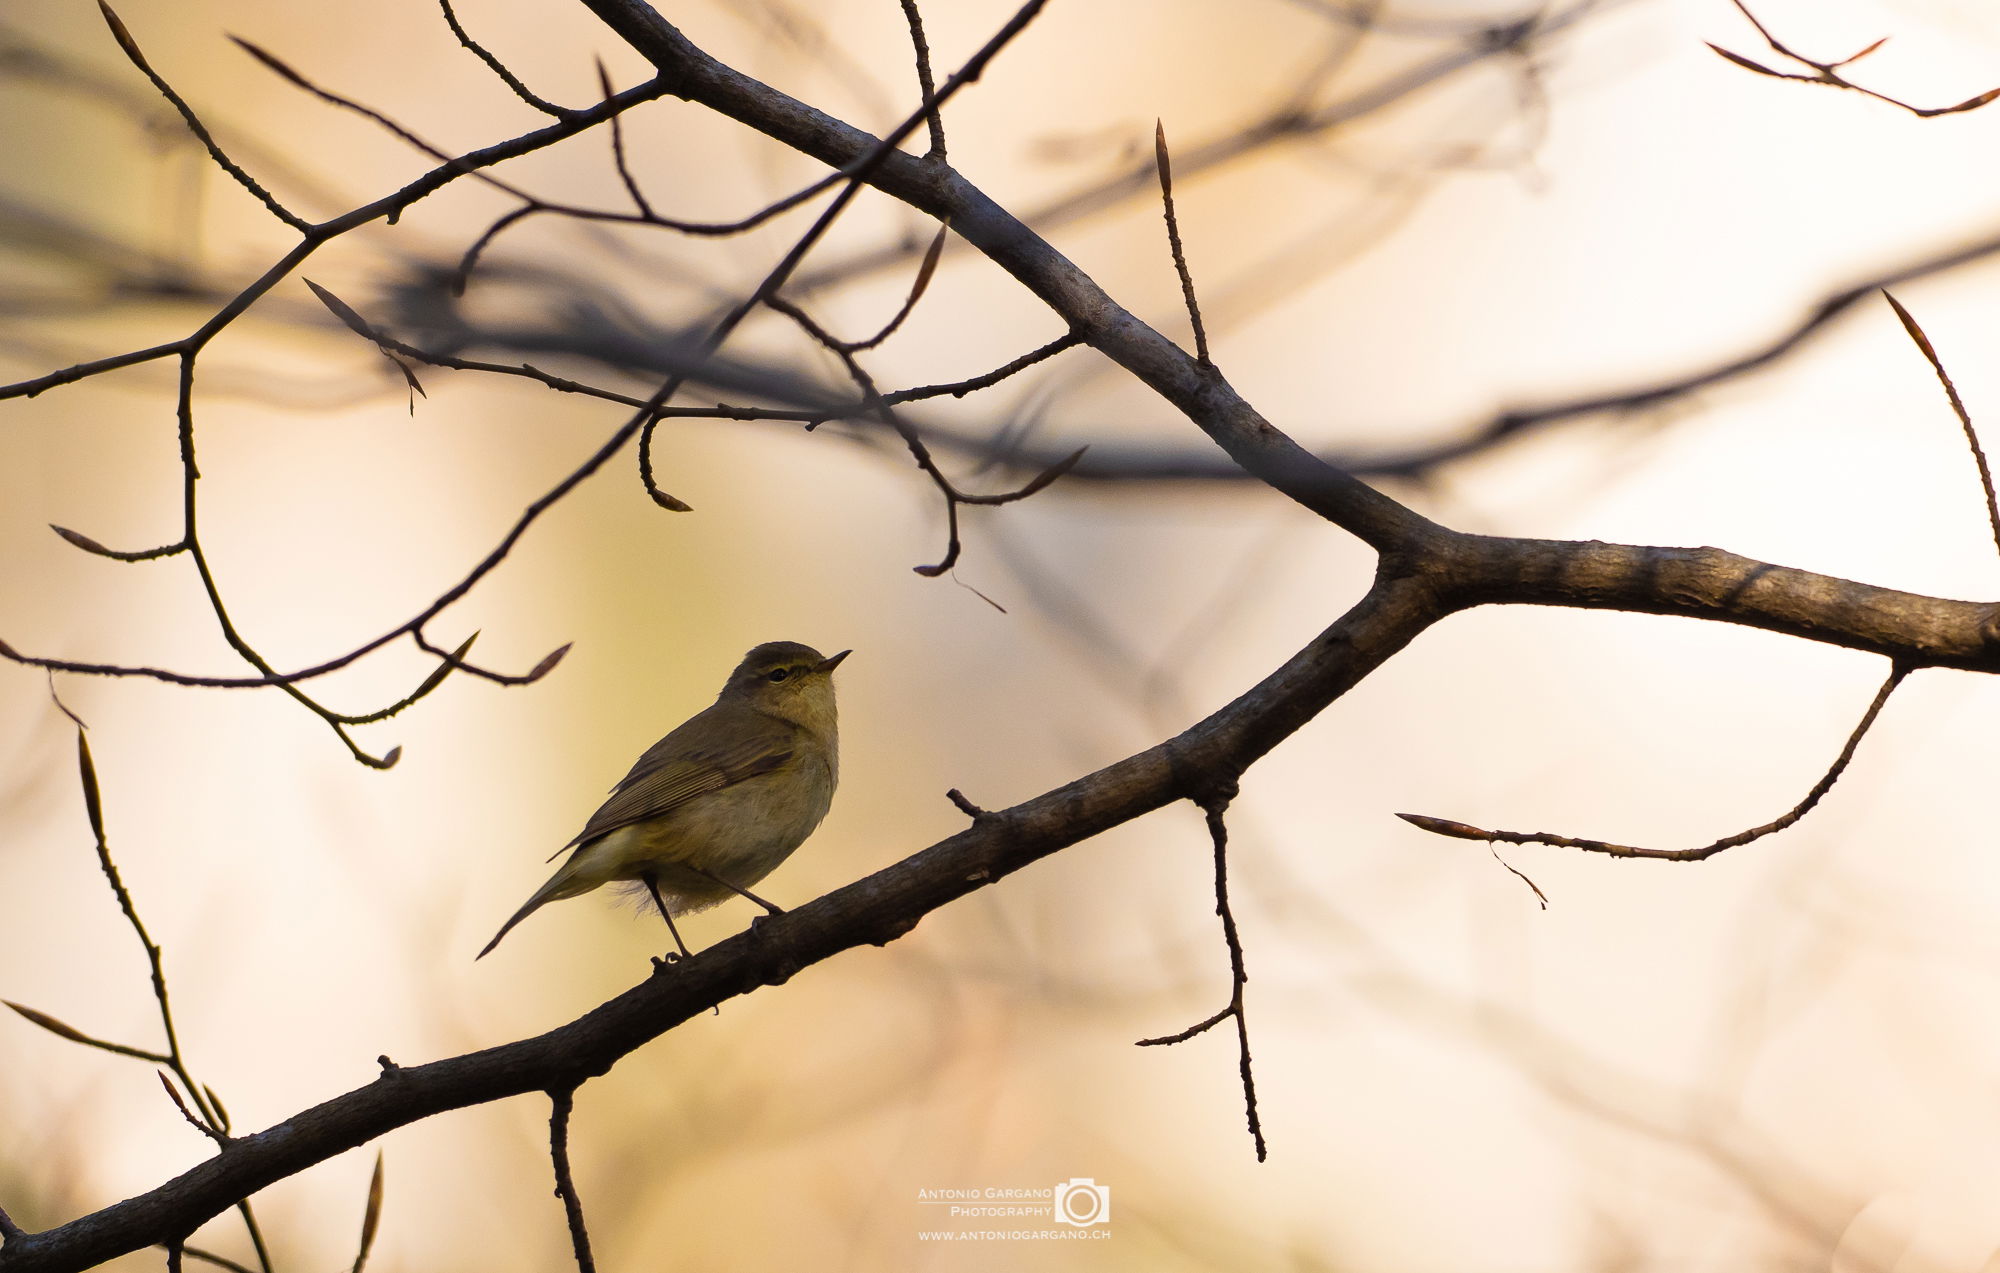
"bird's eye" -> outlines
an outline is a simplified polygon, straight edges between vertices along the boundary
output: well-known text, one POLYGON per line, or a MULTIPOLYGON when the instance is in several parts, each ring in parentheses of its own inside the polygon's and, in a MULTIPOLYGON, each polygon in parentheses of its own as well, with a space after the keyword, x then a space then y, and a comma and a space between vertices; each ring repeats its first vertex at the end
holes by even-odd
POLYGON ((777 668, 768 673, 767 679, 772 683, 780 683, 786 680, 790 674, 790 670, 786 668, 777 668))

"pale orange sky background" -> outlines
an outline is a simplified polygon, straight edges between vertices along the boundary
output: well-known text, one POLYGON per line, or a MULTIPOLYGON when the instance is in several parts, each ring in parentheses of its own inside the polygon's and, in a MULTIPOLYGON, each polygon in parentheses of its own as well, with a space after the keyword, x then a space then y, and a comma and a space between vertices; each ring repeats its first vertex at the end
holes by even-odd
MULTIPOLYGON (((939 913, 892 947, 852 952, 650 1045, 578 1096, 577 1177, 605 1269, 1743 1268, 1980 1269, 2000 1247, 2000 1026, 1992 986, 2000 875, 1990 851, 1993 685, 1936 671, 1906 685, 1825 805, 1794 830, 1694 868, 1514 849, 1549 910, 1480 848, 1417 833, 1396 811, 1670 847, 1703 843, 1789 808, 1833 756, 1886 670, 1865 656, 1713 624, 1518 608, 1451 618, 1247 775, 1231 854, 1270 1163, 1253 1162, 1227 1032, 1169 1050, 1130 1046, 1208 1015, 1227 993, 1199 815, 1178 807, 1076 848, 939 913), (1045 1185, 1082 1175, 1113 1188, 1111 1241, 920 1247, 919 1188, 1045 1185)), ((595 896, 548 909, 480 964, 470 958, 638 750, 708 700, 745 647, 774 637, 857 651, 840 672, 844 782, 826 827, 759 892, 798 904, 961 827, 944 789, 999 807, 1149 745, 1241 692, 1361 595, 1371 558, 1265 489, 1109 491, 1070 484, 968 522, 961 587, 912 575, 944 542, 936 499, 905 460, 782 428, 700 424, 662 431, 663 480, 695 513, 654 509, 625 459, 591 481, 435 631, 508 668, 577 642, 552 678, 522 690, 459 681, 363 740, 405 754, 388 774, 355 766, 324 727, 281 697, 65 678, 63 698, 89 722, 116 856, 167 959, 186 1048, 247 1130, 371 1080, 379 1053, 412 1064, 544 1031, 631 985, 665 942, 657 924, 595 896)), ((1520 113, 1518 71, 1474 71, 1350 132, 1179 182, 1180 220, 1224 372, 1272 421, 1311 445, 1391 445, 1449 434, 1500 409, 1680 372, 1769 337, 1833 287, 1977 234, 2000 217, 1999 113, 1923 121, 1858 97, 1748 76, 1701 46, 1760 49, 1725 0, 1630 0, 1542 50, 1546 123, 1520 113)), ((1453 526, 1501 533, 1698 545, 1926 593, 1990 598, 2000 575, 1969 457, 1933 378, 1884 305, 1867 303, 1791 361, 1647 419, 1565 425, 1392 493, 1453 526)), ((375 354, 348 335, 251 321, 211 351, 200 420, 206 536, 240 624, 280 666, 332 655, 427 602, 623 418, 619 409, 434 370, 414 417, 375 354), (227 391, 270 369, 303 376, 326 406, 227 391)), ((184 563, 123 567, 83 557, 43 529, 54 521, 123 547, 171 539, 178 522, 171 411, 158 368, 0 405, 0 639, 36 652, 233 672, 184 563)), ((1060 1, 950 112, 952 160, 1005 205, 1028 208, 1147 142, 1156 116, 1183 149, 1258 111, 1317 54, 1312 6, 1060 1)), ((335 192, 315 213, 376 197, 424 167, 405 147, 275 81, 223 38, 237 33, 453 149, 535 124, 422 6, 125 2, 119 10, 153 62, 196 106, 335 192)), ((158 1029, 137 948, 97 875, 74 775, 72 734, 36 672, 0 665, 0 996, 147 1047, 158 1029)), ((82 1050, 10 1017, 0 1021, 0 1207, 38 1228, 153 1186, 207 1153, 139 1063, 82 1050)), ((539 1097, 442 1116, 386 1139, 388 1197, 372 1270, 566 1267, 539 1097)), ((166 249, 196 161, 94 105, 13 84, 8 196, 166 249)), ((912 99, 897 5, 849 0, 814 9, 840 56, 799 51, 747 4, 669 12, 705 49, 877 131, 912 99)), ((1798 47, 1831 54, 1894 36, 1856 75, 1927 103, 2000 84, 2000 20, 1976 3, 1768 3, 1757 13, 1798 47)), ((1059 329, 992 266, 951 255, 912 324, 868 362, 884 385, 950 379, 998 365, 1059 329)), ((812 175, 810 166, 684 104, 658 103, 631 130, 653 200, 672 216, 735 216, 812 175)), ((581 9, 467 0, 460 16, 545 94, 584 102, 600 54, 623 85, 642 71, 581 9)), ((1187 330, 1151 198, 1051 231, 1052 240, 1143 318, 1187 330)), ((1195 429, 1087 353, 1067 354, 1042 391, 1049 437, 1201 445, 1195 429)), ((351 1261, 372 1146, 259 1196, 283 1268, 351 1261)), ((2000 418, 1994 269, 1904 287, 1980 422, 2000 418)), ((399 255, 456 251, 506 204, 468 186, 304 269, 361 308, 399 255)), ((66 351, 8 359, 8 379, 185 332, 185 311, 8 327, 66 351)), ((573 227, 525 227, 502 251, 629 283, 647 312, 673 315, 684 294, 573 227)), ((245 279, 287 240, 238 190, 203 174, 203 259, 245 279)), ((4 21, 139 88, 89 4, 15 0, 4 21)), ((718 243, 629 240, 725 289, 752 285, 801 226, 718 243)), ((577 202, 618 202, 605 139, 592 137, 506 174, 577 202)), ((981 0, 926 12, 940 68, 953 67, 1012 11, 981 0)), ((422 678, 424 663, 396 652, 326 683, 338 706, 371 708, 422 678)), ((819 303, 836 331, 869 331, 901 300, 902 270, 819 303)), ((1338 97, 1438 51, 1434 42, 1375 37, 1328 92, 1338 97)), ((921 226, 881 200, 858 208, 826 259, 921 226)), ((741 347, 823 363, 766 322, 741 347)), ((736 905, 693 922, 701 945, 748 921, 736 905)), ((1404 3, 1391 16, 1466 16, 1486 6, 1404 3)), ((313 304, 296 278, 264 302, 275 315, 313 304)), ((224 1217, 201 1240, 241 1259, 239 1229, 224 1217)))

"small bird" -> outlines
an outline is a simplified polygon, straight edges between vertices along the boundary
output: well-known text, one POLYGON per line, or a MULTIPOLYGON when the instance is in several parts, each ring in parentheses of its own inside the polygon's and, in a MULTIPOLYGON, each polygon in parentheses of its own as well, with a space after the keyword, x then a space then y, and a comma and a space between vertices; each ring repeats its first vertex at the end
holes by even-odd
POLYGON ((574 897, 614 881, 638 885, 652 897, 683 956, 689 953, 672 919, 742 895, 775 914, 781 910, 748 891, 796 850, 828 812, 838 776, 836 708, 831 674, 851 650, 827 657, 797 642, 770 642, 751 649, 731 674, 715 702, 648 748, 568 846, 572 855, 503 926, 476 958, 484 958, 515 925, 550 901, 574 897))

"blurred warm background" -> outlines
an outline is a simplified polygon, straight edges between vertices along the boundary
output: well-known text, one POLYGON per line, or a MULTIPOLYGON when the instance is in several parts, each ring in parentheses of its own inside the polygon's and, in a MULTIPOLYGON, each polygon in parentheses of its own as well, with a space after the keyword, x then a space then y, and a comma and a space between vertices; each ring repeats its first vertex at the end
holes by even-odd
MULTIPOLYGON (((1704 843, 1789 808, 1833 756, 1885 670, 1863 656, 1747 631, 1631 616, 1519 609, 1462 615, 1429 634, 1249 775, 1231 825, 1269 1163, 1253 1162, 1227 1031, 1169 1050, 1131 1046, 1208 1015, 1227 993, 1199 815, 1179 807, 1072 850, 932 917, 894 946, 851 953, 676 1031, 580 1092, 572 1141, 601 1266, 612 1269, 1981 1269, 2000 1248, 2000 1019, 1995 1013, 1992 685, 1933 671, 1905 687, 1826 804, 1792 832, 1699 866, 1623 863, 1535 847, 1506 855, 1550 896, 1547 910, 1480 847, 1423 836, 1398 810, 1669 847, 1704 843), (919 1189, 1044 1186, 1076 1176, 1113 1190, 1110 1241, 926 1245, 919 1189)), ((696 511, 657 510, 623 457, 541 522, 504 567, 432 630, 512 670, 575 641, 556 674, 523 690, 459 679, 362 740, 403 760, 375 773, 282 695, 64 677, 59 692, 90 727, 115 855, 165 958, 190 1061, 248 1131, 372 1079, 379 1054, 412 1064, 546 1030, 634 983, 666 941, 657 923, 599 895, 548 909, 480 964, 470 958, 640 749, 709 699, 744 648, 777 637, 857 652, 840 671, 844 785, 823 831, 759 891, 795 904, 905 856, 963 825, 943 791, 1002 806, 1153 743, 1241 692, 1359 596, 1372 560, 1318 520, 1247 483, 1060 484, 1025 504, 972 514, 956 579, 912 574, 943 551, 942 510, 905 455, 853 430, 698 422, 661 429, 661 482, 696 511)), ((1223 370, 1276 423, 1314 447, 1376 453, 1462 436, 1505 408, 1650 383, 1758 346, 1832 290, 2000 229, 1999 113, 1921 120, 1874 101, 1748 75, 1701 43, 1766 54, 1727 0, 1633 0, 1580 7, 1525 53, 1468 56, 1473 31, 1529 12, 1485 3, 1059 1, 948 114, 952 162, 1015 210, 1052 206, 1144 157, 1157 116, 1184 157, 1286 104, 1388 103, 1307 139, 1178 167, 1181 222, 1223 370)), ((197 405, 205 539, 239 627, 284 668, 336 655, 422 607, 623 420, 621 409, 511 381, 425 370, 423 400, 291 279, 205 354, 197 405)), ((1990 598, 2000 580, 1969 456, 1929 372, 1883 305, 1867 303, 1782 363, 1655 411, 1567 422, 1386 488, 1454 526, 1505 533, 1702 545, 1920 592, 1990 598)), ((233 290, 291 239, 189 146, 83 0, 12 0, 0 14, 8 161, 0 181, 0 352, 8 380, 184 334, 208 311, 130 287, 168 259, 233 290)), ((422 5, 126 0, 119 10, 150 59, 284 199, 315 218, 376 198, 428 166, 400 142, 281 83, 224 38, 236 33, 455 152, 538 125, 422 5)), ((185 561, 119 566, 70 549, 46 524, 141 548, 179 533, 170 367, 154 364, 0 406, 0 639, 31 653, 237 674, 185 561)), ((0 664, 0 994, 121 1042, 158 1044, 144 962, 93 861, 67 724, 39 671, 0 664)), ((0 1020, 0 1206, 34 1230, 152 1187, 208 1152, 139 1062, 79 1048, 10 1015, 0 1020)), ((527 1098, 440 1117, 390 1136, 376 1271, 563 1268, 570 1255, 546 1160, 546 1102, 527 1098)), ((555 321, 575 297, 618 297, 634 330, 687 321, 756 283, 804 222, 715 242, 534 220, 500 240, 471 299, 497 321, 555 321)), ((671 6, 697 44, 855 124, 881 131, 914 100, 900 10, 886 0, 671 6)), ((1929 105, 2000 84, 2000 18, 1972 0, 1766 0, 1755 12, 1795 47, 1830 57, 1894 36, 1855 76, 1929 105)), ((931 417, 975 435, 1018 429, 1036 445, 1209 454, 1197 431, 1087 352, 931 417)), ((627 142, 654 204, 673 216, 736 217, 815 175, 806 161, 672 100, 632 115, 627 142)), ((992 266, 952 253, 911 325, 866 361, 888 388, 973 376, 1061 332, 992 266)), ((382 316, 396 282, 458 253, 509 201, 470 182, 327 249, 300 272, 382 316)), ((542 94, 586 105, 600 55, 623 86, 645 69, 577 6, 464 0, 460 17, 542 94)), ((1186 332, 1153 193, 1142 185, 1049 223, 1050 238, 1149 322, 1186 332)), ((282 1269, 350 1264, 373 1150, 347 1155, 256 1200, 282 1269)), ((1902 287, 1982 422, 2000 418, 1994 269, 1980 265, 1902 287)), ((502 174, 567 202, 623 207, 606 137, 593 135, 502 174)), ((843 335, 877 328, 907 289, 909 258, 812 296, 843 335)), ((410 688, 429 667, 401 646, 320 684, 332 704, 366 711, 410 688)), ((829 267, 930 233, 911 214, 865 199, 813 261, 829 267)), ((983 0, 926 7, 941 75, 1012 12, 983 0)), ((730 349, 831 385, 836 369, 775 320, 759 320, 730 349)), ((225 1215, 198 1242, 247 1261, 239 1223, 225 1215)), ((693 920, 698 945, 746 923, 741 904, 693 920)), ((969 486, 1017 481, 951 456, 969 486)))

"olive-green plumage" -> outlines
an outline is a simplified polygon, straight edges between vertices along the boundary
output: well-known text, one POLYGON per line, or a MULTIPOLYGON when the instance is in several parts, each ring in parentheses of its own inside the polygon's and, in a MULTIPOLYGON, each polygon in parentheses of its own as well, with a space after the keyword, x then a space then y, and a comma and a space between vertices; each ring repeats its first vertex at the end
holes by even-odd
POLYGON ((545 904, 623 880, 653 887, 670 916, 704 909, 749 889, 782 863, 816 828, 828 810, 838 777, 836 709, 831 675, 848 651, 827 658, 803 644, 773 641, 750 650, 732 673, 716 701, 649 748, 570 843, 571 857, 503 926, 477 957, 488 954, 515 925, 545 904))

